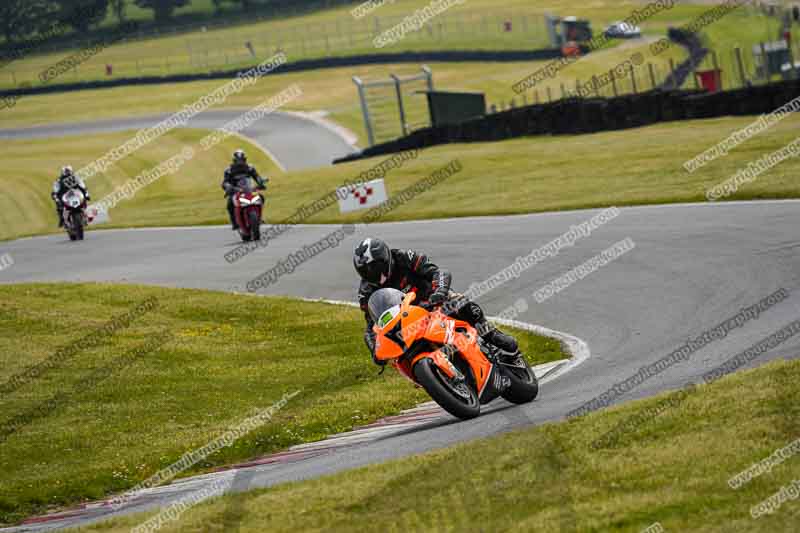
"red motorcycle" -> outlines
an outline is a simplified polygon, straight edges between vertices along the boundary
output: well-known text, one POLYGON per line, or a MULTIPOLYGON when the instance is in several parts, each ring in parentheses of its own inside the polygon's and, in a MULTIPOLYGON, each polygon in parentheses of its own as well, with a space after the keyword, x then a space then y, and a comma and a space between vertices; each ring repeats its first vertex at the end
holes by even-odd
POLYGON ((262 221, 262 211, 264 203, 264 198, 258 191, 259 189, 264 190, 264 187, 259 187, 251 177, 241 177, 236 182, 236 186, 232 189, 235 218, 238 226, 238 230, 241 237, 244 242, 260 240, 260 228, 262 221))

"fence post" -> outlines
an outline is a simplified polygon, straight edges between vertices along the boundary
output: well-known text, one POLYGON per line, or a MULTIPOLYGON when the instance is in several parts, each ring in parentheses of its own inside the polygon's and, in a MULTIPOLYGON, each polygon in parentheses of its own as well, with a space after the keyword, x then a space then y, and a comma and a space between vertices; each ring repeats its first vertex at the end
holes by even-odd
POLYGON ((434 90, 434 86, 432 72, 430 68, 426 65, 422 65, 422 70, 426 78, 427 86, 429 91, 433 91, 434 90))
POLYGON ((563 100, 566 96, 565 97, 566 92, 564 83, 561 83, 560 85, 561 91, 561 96, 563 100))
POLYGON ((742 87, 745 87, 747 84, 746 76, 745 72, 740 48, 736 47, 734 50, 734 53, 739 71, 742 87))
POLYGON ((364 86, 362 80, 355 76, 352 78, 358 89, 360 102, 361 104, 363 116, 370 146, 374 146, 375 142, 373 129, 364 91, 364 86))
POLYGON ((407 123, 402 94, 401 83, 400 79, 394 74, 390 75, 394 82, 398 106, 401 124, 401 128, 404 136, 408 135, 407 123))
POLYGON ((771 77, 768 68, 768 64, 766 52, 765 43, 760 41, 761 57, 761 66, 763 71, 764 81, 768 83, 771 77))
POLYGON ((545 89, 547 89, 548 102, 552 102, 552 96, 550 87, 549 86, 545 89))
POLYGON ((634 94, 638 94, 638 92, 636 80, 635 68, 632 63, 630 69, 630 70, 632 82, 632 86, 634 94))
POLYGON ((649 62, 648 63, 648 67, 651 83, 651 89, 655 90, 657 85, 656 81, 656 77, 653 64, 649 62))
POLYGON ((611 69, 610 71, 609 69, 609 74, 612 84, 612 86, 614 97, 616 97, 619 95, 617 86, 616 81, 616 77, 615 73, 613 69, 611 69))
MULTIPOLYGON (((712 64, 715 71, 719 71, 718 59, 717 54, 715 50, 712 50, 712 64)), ((722 76, 720 72, 720 85, 717 90, 722 90, 723 86, 722 76)))

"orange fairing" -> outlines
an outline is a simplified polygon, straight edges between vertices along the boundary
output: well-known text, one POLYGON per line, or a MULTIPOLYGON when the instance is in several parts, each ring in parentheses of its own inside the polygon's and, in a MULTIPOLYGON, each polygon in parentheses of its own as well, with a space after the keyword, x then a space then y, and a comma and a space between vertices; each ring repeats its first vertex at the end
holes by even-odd
MULTIPOLYGON (((402 304, 387 311, 373 328, 376 334, 376 358, 380 360, 397 360, 418 340, 423 338, 435 345, 444 346, 454 346, 471 368, 479 392, 482 392, 491 374, 492 364, 483 354, 477 342, 477 331, 466 322, 456 320, 437 310, 430 313, 421 307, 411 305, 417 296, 412 291, 403 298, 402 304)), ((396 366, 407 377, 413 381, 413 367, 421 359, 428 357, 449 377, 454 377, 458 372, 453 366, 446 350, 418 353, 412 360, 396 366)))
POLYGON ((405 296, 399 309, 387 311, 387 313, 392 313, 391 319, 373 326, 376 336, 375 355, 378 360, 390 360, 399 358, 412 345, 414 341, 423 336, 426 330, 422 326, 428 314, 424 309, 417 307, 411 307, 411 303, 417 296, 412 292, 405 296), (394 331, 401 334, 391 335, 394 331))

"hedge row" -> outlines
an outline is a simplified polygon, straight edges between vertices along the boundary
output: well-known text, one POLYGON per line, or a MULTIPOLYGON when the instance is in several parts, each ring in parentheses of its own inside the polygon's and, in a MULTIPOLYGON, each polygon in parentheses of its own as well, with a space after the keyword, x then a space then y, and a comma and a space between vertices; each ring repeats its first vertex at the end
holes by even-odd
POLYGON ((564 134, 580 134, 640 127, 660 122, 706 118, 734 115, 754 115, 770 112, 800 95, 800 80, 791 80, 772 84, 712 93, 701 91, 665 91, 659 90, 610 98, 566 99, 550 103, 517 108, 475 119, 460 124, 418 130, 405 137, 377 145, 334 161, 339 163, 414 149, 420 149, 442 144, 496 141, 531 135, 564 134))

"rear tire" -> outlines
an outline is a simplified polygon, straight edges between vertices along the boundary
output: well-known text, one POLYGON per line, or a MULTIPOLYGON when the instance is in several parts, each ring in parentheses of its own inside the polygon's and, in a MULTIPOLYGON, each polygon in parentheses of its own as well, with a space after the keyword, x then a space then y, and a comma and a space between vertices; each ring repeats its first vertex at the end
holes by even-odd
POLYGON ((251 239, 254 243, 260 240, 260 227, 261 221, 257 209, 251 209, 248 214, 248 220, 250 228, 251 234, 251 239))
POLYGON ((502 366, 503 372, 511 381, 511 386, 500 395, 510 403, 521 404, 532 402, 538 395, 538 380, 530 367, 529 363, 525 360, 524 356, 520 356, 525 363, 526 369, 516 367, 502 366))
POLYGON ((424 358, 414 366, 413 371, 416 380, 428 393, 434 401, 449 413, 458 418, 466 420, 477 417, 480 413, 480 404, 477 393, 467 381, 465 386, 469 393, 469 400, 460 397, 447 385, 443 382, 444 377, 430 358, 424 358))
POLYGON ((82 241, 84 238, 84 227, 81 221, 80 220, 75 228, 75 234, 76 240, 82 241))

